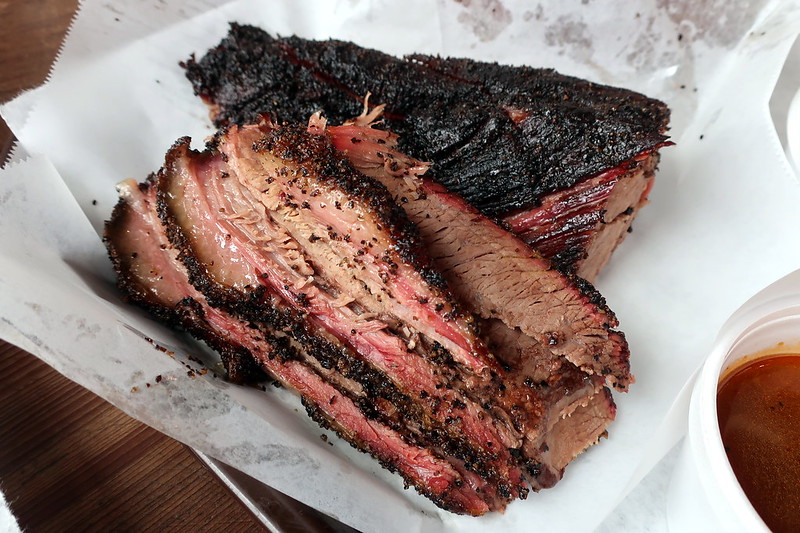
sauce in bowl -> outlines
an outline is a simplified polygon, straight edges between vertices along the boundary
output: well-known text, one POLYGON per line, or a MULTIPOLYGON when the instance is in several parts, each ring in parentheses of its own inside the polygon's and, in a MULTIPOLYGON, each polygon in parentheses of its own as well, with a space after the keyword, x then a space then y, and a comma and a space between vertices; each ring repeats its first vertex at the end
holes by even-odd
POLYGON ((722 377, 718 391, 717 408, 722 440, 732 468, 744 492, 768 527, 774 532, 800 532, 800 354, 780 354, 751 360, 735 368, 722 377))

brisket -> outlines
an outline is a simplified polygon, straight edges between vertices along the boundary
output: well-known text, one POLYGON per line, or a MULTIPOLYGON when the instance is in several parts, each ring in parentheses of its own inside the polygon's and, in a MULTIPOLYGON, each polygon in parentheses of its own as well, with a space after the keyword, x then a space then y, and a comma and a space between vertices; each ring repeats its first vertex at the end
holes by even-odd
POLYGON ((186 276, 162 229, 155 211, 155 187, 150 179, 139 185, 132 179, 121 183, 116 187, 121 198, 111 218, 106 224, 104 239, 118 277, 118 286, 127 301, 142 307, 165 324, 182 328, 203 340, 220 354, 228 379, 236 384, 263 380, 265 376, 260 366, 237 346, 207 327, 196 303, 205 299, 186 280, 186 276))
POLYGON ((210 105, 216 125, 249 123, 268 113, 276 121, 302 122, 312 113, 322 109, 331 122, 340 123, 358 114, 364 97, 371 93, 374 101, 386 104, 384 118, 387 128, 402 136, 400 149, 420 160, 430 161, 432 174, 440 183, 492 218, 524 215, 529 223, 520 228, 524 239, 563 267, 593 280, 629 228, 650 187, 638 182, 653 179, 649 171, 658 162, 658 149, 665 144, 669 112, 665 104, 631 91, 599 85, 544 69, 505 66, 492 63, 416 55, 398 58, 341 41, 311 41, 296 37, 276 38, 257 28, 233 23, 227 36, 199 60, 192 57, 183 64, 196 92, 210 105), (540 207, 555 200, 579 206, 561 210, 560 218, 550 221, 551 209, 540 207), (583 181, 612 173, 595 185, 589 203, 583 203, 587 187, 583 181), (624 197, 627 203, 619 209, 614 204, 624 197))
MULTIPOLYGON (((481 478, 441 457, 429 449, 412 444, 389 426, 363 412, 362 401, 353 391, 357 389, 347 378, 331 379, 331 372, 310 363, 313 359, 302 344, 286 337, 276 337, 274 326, 243 321, 222 310, 211 307, 203 296, 189 283, 188 274, 175 249, 170 246, 155 210, 155 189, 150 181, 140 186, 127 181, 119 186, 121 198, 106 228, 105 241, 119 278, 120 286, 130 301, 143 306, 159 318, 184 328, 223 354, 234 353, 242 364, 259 366, 278 382, 300 394, 308 413, 324 426, 334 430, 357 448, 371 454, 386 467, 402 475, 409 484, 441 506, 454 512, 478 515, 490 510, 502 509, 505 503, 493 497, 491 489, 481 478)), ((248 380, 259 379, 257 374, 248 374, 248 380)))
POLYGON ((337 148, 346 153, 355 167, 386 185, 419 229, 428 251, 458 297, 472 313, 484 319, 498 319, 511 329, 517 328, 588 372, 606 377, 610 385, 625 391, 631 380, 628 347, 622 334, 610 328, 617 326, 617 320, 597 291, 587 282, 553 269, 550 263, 514 236, 468 205, 460 198, 426 177, 426 165, 403 154, 396 149, 397 135, 371 127, 380 109, 371 115, 365 115, 346 125, 329 127, 316 114, 311 123, 311 130, 328 134, 337 148))
MULTIPOLYGON (((429 338, 419 324, 431 314, 417 313, 416 319, 397 323, 397 316, 380 317, 369 310, 370 300, 344 294, 349 275, 336 277, 318 269, 309 252, 290 231, 305 228, 318 238, 308 240, 328 245, 329 254, 335 254, 339 244, 353 242, 362 246, 339 256, 340 262, 362 274, 371 265, 387 264, 386 285, 419 290, 418 306, 427 307, 446 324, 467 323, 466 317, 443 303, 453 300, 440 287, 435 300, 432 288, 408 270, 412 265, 406 262, 399 268, 400 255, 386 256, 406 246, 399 239, 411 239, 412 228, 397 209, 394 217, 384 212, 384 224, 375 224, 368 239, 345 238, 345 229, 355 236, 363 236, 363 226, 373 223, 377 212, 368 208, 379 190, 388 202, 392 201, 385 189, 370 189, 369 198, 352 195, 340 209, 336 208, 339 186, 357 175, 337 161, 324 175, 317 174, 312 162, 331 157, 332 148, 320 138, 289 127, 264 133, 254 128, 241 133, 235 128, 217 143, 221 151, 192 152, 185 140, 176 144, 167 156, 167 163, 158 176, 159 210, 172 244, 179 249, 193 284, 202 290, 212 304, 230 309, 249 320, 258 321, 271 314, 276 300, 299 314, 314 333, 346 346, 367 366, 385 377, 406 397, 414 399, 414 410, 405 411, 394 396, 381 399, 402 412, 425 438, 463 444, 462 458, 470 470, 491 479, 501 501, 528 492, 509 450, 519 447, 520 435, 499 413, 487 413, 480 400, 454 385, 464 375, 475 381, 491 381, 499 379, 487 369, 496 366, 479 338, 470 332, 452 346, 474 345, 477 353, 484 352, 483 365, 469 367, 457 361, 443 345, 429 338), (249 156, 261 161, 261 170, 243 176, 238 173, 249 156), (275 193, 280 201, 274 204, 269 185, 291 187, 292 193, 275 193), (297 222, 297 226, 279 226, 277 210, 297 222), (247 187, 257 175, 258 188, 247 187), (269 205, 256 201, 257 194, 269 205), (405 226, 405 232, 390 231, 405 226), (356 267, 347 264, 357 258, 356 267)), ((386 291, 384 298, 396 298, 393 291, 386 291)), ((328 260, 320 266, 329 267, 334 261, 328 260)))
POLYGON ((121 198, 104 236, 125 297, 169 324, 181 327, 219 351, 232 380, 257 380, 263 373, 300 394, 309 416, 395 472, 447 511, 477 515, 503 509, 512 500, 557 483, 569 461, 600 438, 616 413, 607 383, 624 389, 629 380, 625 340, 611 329, 616 321, 592 288, 556 271, 510 234, 420 174, 426 166, 394 149, 394 135, 362 124, 327 129, 317 116, 308 127, 261 125, 229 128, 217 134, 203 151, 192 150, 186 137, 169 149, 163 168, 140 186, 128 181, 119 186, 121 198), (420 214, 424 208, 438 223, 472 227, 479 239, 456 250, 435 242, 435 225, 420 214), (342 144, 358 136, 371 158, 342 144), (489 283, 488 259, 497 262, 500 284, 489 283), (518 281, 526 288, 515 296, 506 289, 518 281), (600 366, 584 365, 586 357, 597 355, 600 366), (522 263, 526 268, 508 271, 510 263, 522 263), (487 246, 485 259, 477 248, 487 246))

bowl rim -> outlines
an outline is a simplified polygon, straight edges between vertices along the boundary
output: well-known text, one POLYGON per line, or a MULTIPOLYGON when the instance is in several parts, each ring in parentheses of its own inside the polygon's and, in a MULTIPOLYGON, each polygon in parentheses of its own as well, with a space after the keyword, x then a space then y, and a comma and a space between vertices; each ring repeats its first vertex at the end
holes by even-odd
MULTIPOLYGON (((769 529, 752 505, 741 487, 729 462, 722 441, 717 412, 717 392, 722 375, 737 361, 753 353, 749 351, 741 353, 737 351, 748 340, 755 336, 786 324, 800 324, 800 305, 796 296, 789 296, 777 300, 790 300, 791 304, 774 311, 776 300, 767 305, 773 311, 767 311, 764 306, 759 306, 747 317, 760 316, 747 325, 734 328, 729 328, 728 332, 720 336, 704 365, 696 383, 690 407, 690 428, 693 422, 699 431, 691 433, 689 441, 700 470, 707 469, 707 475, 698 472, 704 490, 718 517, 737 522, 743 530, 769 532, 769 529)), ((752 359, 754 360, 769 357, 769 353, 752 359)), ((778 345, 781 340, 775 340, 774 345, 778 345)), ((796 340, 800 341, 800 332, 796 340)))

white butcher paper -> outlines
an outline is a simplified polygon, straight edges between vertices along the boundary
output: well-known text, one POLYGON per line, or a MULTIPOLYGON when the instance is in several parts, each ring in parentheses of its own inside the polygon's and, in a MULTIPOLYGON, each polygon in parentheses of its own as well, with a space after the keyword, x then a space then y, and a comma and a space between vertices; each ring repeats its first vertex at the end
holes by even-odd
POLYGON ((0 107, 19 143, 12 162, 0 172, 0 334, 143 422, 363 531, 592 531, 636 483, 683 434, 680 419, 671 425, 666 415, 681 388, 703 360, 724 320, 753 293, 800 266, 800 187, 776 135, 767 103, 800 26, 799 2, 697 2, 690 0, 531 2, 504 0, 323 1, 157 2, 105 2, 85 1, 46 84, 0 107), (229 20, 257 25, 275 34, 344 39, 392 53, 421 52, 555 68, 563 73, 641 91, 670 104, 674 146, 663 148, 660 169, 647 206, 597 282, 628 338, 636 381, 628 394, 615 394, 619 415, 609 428, 609 437, 574 460, 557 486, 510 505, 505 513, 473 518, 445 513, 341 440, 329 435, 330 445, 319 438, 325 432, 305 417, 300 401, 284 389, 233 386, 201 368, 216 368, 216 357, 203 346, 150 320, 145 314, 118 301, 113 272, 98 234, 116 202, 115 184, 127 178, 143 179, 158 168, 172 142, 188 134, 198 149, 213 131, 204 105, 195 96, 178 63, 194 53, 199 56, 225 36, 229 20))

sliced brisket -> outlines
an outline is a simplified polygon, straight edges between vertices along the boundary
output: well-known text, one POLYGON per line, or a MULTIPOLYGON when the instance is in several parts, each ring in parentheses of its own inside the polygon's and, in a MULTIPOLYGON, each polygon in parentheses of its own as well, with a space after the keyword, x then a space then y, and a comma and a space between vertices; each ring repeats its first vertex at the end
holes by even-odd
MULTIPOLYGON (((334 430, 357 448, 371 454, 386 467, 402 475, 409 484, 444 508, 453 512, 477 515, 504 508, 507 498, 498 498, 487 481, 465 468, 464 461, 456 456, 447 456, 442 447, 430 442, 418 445, 402 433, 408 433, 405 413, 382 409, 380 403, 369 397, 359 380, 365 374, 356 364, 347 370, 347 356, 332 357, 323 340, 310 338, 295 328, 295 338, 285 336, 285 324, 243 321, 223 310, 210 306, 204 296, 189 283, 188 274, 175 249, 168 243, 164 229, 155 211, 155 189, 150 182, 140 186, 126 181, 119 188, 121 199, 106 227, 105 241, 119 277, 120 286, 131 302, 144 306, 160 319, 185 328, 225 356, 235 354, 240 364, 267 371, 272 378, 300 394, 310 415, 324 426, 334 430), (401 427, 400 433, 392 425, 401 427)), ((448 442, 449 451, 458 453, 458 443, 448 442)), ((248 373, 247 380, 260 379, 258 373, 248 373)))
POLYGON ((156 213, 155 190, 152 179, 141 184, 128 180, 119 184, 117 188, 120 198, 111 218, 106 225, 104 239, 118 277, 118 286, 127 301, 142 307, 164 323, 182 328, 203 340, 220 354, 229 380, 236 383, 260 381, 266 378, 260 366, 237 346, 207 327, 197 303, 204 301, 204 297, 187 282, 183 267, 167 239, 156 213))
POLYGON ((618 322, 597 291, 584 281, 553 269, 550 263, 517 238, 466 204, 462 199, 425 177, 426 165, 396 150, 397 137, 390 132, 370 127, 374 113, 346 125, 327 127, 316 115, 311 124, 311 130, 330 135, 335 146, 346 153, 357 169, 383 182, 417 225, 429 252, 458 297, 470 311, 484 319, 498 319, 511 329, 517 328, 586 371, 605 377, 610 385, 625 391, 631 380, 628 347, 622 334, 611 329, 618 322))
POLYGON ((197 61, 193 56, 184 65, 196 93, 209 103, 216 124, 248 123, 267 113, 278 121, 301 122, 320 109, 336 124, 357 115, 366 95, 387 106, 383 117, 388 128, 401 136, 401 150, 419 159, 431 162, 434 178, 488 216, 501 217, 527 212, 535 217, 550 194, 567 203, 581 202, 586 187, 577 187, 585 180, 613 171, 615 179, 605 181, 592 202, 575 211, 563 212, 558 222, 527 228, 531 244, 544 245, 542 253, 592 280, 628 229, 632 216, 646 200, 646 191, 633 195, 617 216, 608 202, 617 187, 630 188, 627 177, 643 158, 653 167, 658 159, 658 148, 667 143, 668 108, 662 103, 631 91, 599 85, 544 69, 504 66, 491 63, 416 55, 400 59, 342 41, 311 41, 296 37, 276 38, 257 28, 232 23, 228 36, 197 61))
MULTIPOLYGON (((173 244, 179 249, 192 281, 216 305, 231 309, 250 321, 259 321, 273 312, 277 301, 302 316, 309 329, 347 347, 371 368, 393 383, 402 395, 415 400, 413 411, 404 410, 395 397, 383 398, 399 410, 431 441, 464 442, 462 457, 470 470, 491 479, 501 499, 523 495, 527 492, 510 449, 520 447, 520 434, 498 413, 487 414, 480 398, 453 385, 468 375, 471 381, 493 382, 499 379, 487 369, 496 366, 479 337, 470 332, 452 346, 475 345, 474 360, 483 352, 483 367, 466 366, 441 344, 429 338, 420 324, 429 314, 418 313, 415 320, 398 322, 397 316, 380 317, 368 310, 369 300, 341 296, 349 279, 327 275, 292 232, 300 226, 281 225, 279 211, 296 221, 306 216, 319 216, 310 232, 319 237, 313 242, 327 244, 333 257, 344 233, 333 219, 356 213, 358 220, 347 229, 358 236, 377 214, 368 206, 378 198, 352 195, 341 211, 334 206, 339 197, 328 190, 346 178, 343 158, 322 175, 294 158, 332 156, 329 142, 291 127, 263 132, 256 128, 241 132, 236 128, 217 143, 221 150, 201 153, 189 150, 187 142, 178 142, 168 155, 166 164, 158 176, 160 214, 173 244), (278 193, 281 201, 273 204, 269 186, 281 182, 292 189, 292 199, 278 193), (259 170, 239 174, 249 156, 263 162, 259 170), (302 196, 305 189, 310 197, 295 204, 293 195, 302 196), (256 175, 260 186, 252 190, 248 186, 256 175)), ((417 305, 432 307, 434 316, 446 318, 445 323, 466 323, 466 316, 441 303, 452 300, 442 288, 436 289, 444 300, 424 299, 434 291, 420 277, 410 278, 410 262, 399 268, 400 255, 386 258, 386 242, 395 242, 391 249, 403 249, 398 236, 411 239, 410 227, 397 210, 397 220, 374 225, 370 241, 375 254, 373 260, 392 264, 386 275, 386 287, 404 284, 420 290, 417 305), (389 229, 406 226, 408 231, 394 234, 389 229)), ((342 264, 373 253, 353 251, 337 256, 342 264)), ((321 266, 329 267, 333 261, 328 260, 321 266)), ((388 202, 392 198, 381 189, 388 202)), ((384 297, 395 297, 391 290, 384 297)))
POLYGON ((326 129, 317 117, 310 128, 272 125, 233 127, 219 133, 202 152, 191 150, 189 138, 179 140, 168 152, 163 168, 140 186, 128 181, 120 185, 121 198, 104 236, 124 294, 160 319, 183 328, 219 351, 233 380, 255 380, 263 372, 300 394, 310 416, 375 458, 446 510, 476 515, 501 510, 512 500, 557 483, 570 459, 602 437, 616 410, 605 382, 624 388, 630 376, 623 364, 606 371, 614 361, 627 363, 627 346, 611 328, 615 320, 588 285, 579 288, 507 232, 431 181, 418 178, 426 166, 396 151, 392 134, 362 124, 326 129), (438 243, 433 219, 446 226, 472 227, 478 239, 453 249, 465 234, 438 243), (500 283, 489 283, 490 271, 482 263, 496 260, 500 283), (584 364, 587 354, 597 355, 602 368, 584 364), (525 290, 510 292, 514 276, 525 290), (511 262, 527 266, 509 271, 511 262))
POLYGON ((562 266, 575 265, 577 275, 590 281, 594 280, 610 258, 612 253, 630 231, 632 223, 640 208, 647 203, 648 195, 653 185, 658 153, 652 152, 635 158, 627 163, 584 180, 569 189, 553 192, 542 197, 538 206, 526 209, 516 210, 502 216, 501 220, 516 234, 538 252, 562 266))

